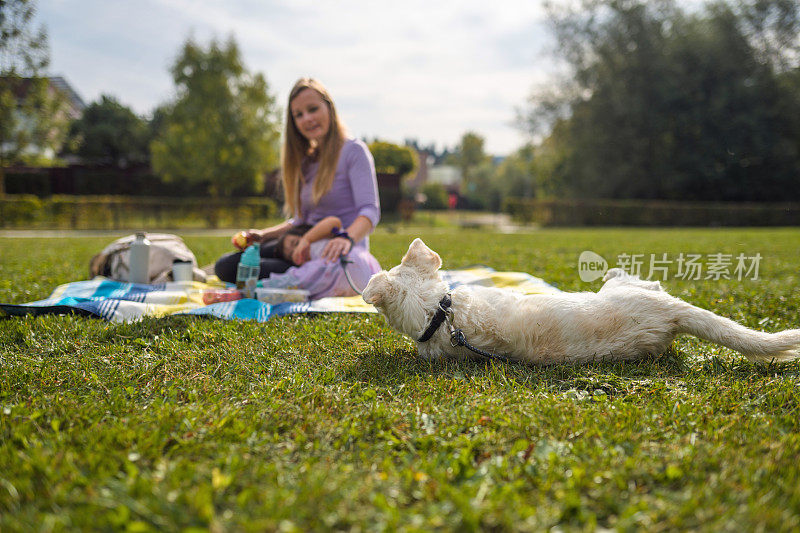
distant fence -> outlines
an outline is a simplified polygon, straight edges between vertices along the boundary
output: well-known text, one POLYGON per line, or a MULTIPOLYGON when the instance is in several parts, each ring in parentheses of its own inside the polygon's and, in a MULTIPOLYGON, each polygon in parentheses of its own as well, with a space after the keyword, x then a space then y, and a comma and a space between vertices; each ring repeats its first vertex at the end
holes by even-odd
POLYGON ((547 226, 694 226, 698 227, 719 226, 800 226, 800 203, 777 203, 773 204, 751 203, 712 203, 634 200, 583 200, 577 199, 555 200, 544 200, 511 198, 504 203, 505 210, 517 222, 547 226))
POLYGON ((397 211, 399 207, 399 203, 401 199, 401 174, 391 173, 377 173, 377 182, 381 209, 383 213, 393 213, 397 211))
MULTIPOLYGON (((207 184, 166 183, 154 174, 149 165, 138 164, 123 168, 107 165, 72 165, 60 167, 13 167, 5 168, 5 193, 17 195, 28 194, 40 197, 48 197, 54 195, 72 195, 85 196, 108 195, 164 197, 181 196, 202 196, 207 188, 207 184)), ((248 196, 247 192, 238 196, 248 196)))
MULTIPOLYGON (((19 195, 28 194, 40 197, 47 197, 55 195, 100 196, 199 197, 207 194, 209 183, 199 182, 167 182, 158 177, 147 164, 135 164, 123 168, 111 165, 72 164, 67 166, 47 167, 7 167, 3 169, 5 190, 6 194, 19 195)), ((278 172, 274 171, 263 174, 263 188, 267 197, 277 198, 278 172)), ((230 193, 234 197, 247 197, 254 196, 253 186, 245 184, 230 193)))
MULTIPOLYGON (((122 168, 106 165, 72 165, 61 167, 13 167, 5 168, 5 193, 12 195, 32 195, 41 198, 46 198, 56 195, 96 196, 139 196, 173 198, 178 197, 199 197, 207 194, 208 186, 204 183, 171 183, 165 182, 155 175, 149 165, 140 164, 122 168)), ((382 211, 388 213, 397 211, 401 196, 401 174, 377 173, 377 180, 382 211)), ((275 170, 264 175, 264 197, 282 201, 279 171, 275 170)), ((241 189, 232 192, 232 197, 252 197, 253 193, 244 185, 241 189)))
POLYGON ((279 215, 276 203, 268 198, 212 199, 206 197, 184 198, 167 198, 108 196, 53 196, 43 199, 33 195, 8 195, 0 199, 0 226, 7 228, 97 229, 172 228, 259 227, 279 215))

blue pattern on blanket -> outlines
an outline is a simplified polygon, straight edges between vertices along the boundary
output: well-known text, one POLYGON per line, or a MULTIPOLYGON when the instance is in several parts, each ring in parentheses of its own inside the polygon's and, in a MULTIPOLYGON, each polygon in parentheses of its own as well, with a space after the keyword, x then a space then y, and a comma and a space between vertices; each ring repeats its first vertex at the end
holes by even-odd
MULTIPOLYGON (((126 322, 135 321, 147 316, 155 317, 178 314, 205 316, 227 319, 241 319, 265 322, 275 316, 303 313, 363 312, 376 312, 374 307, 364 302, 360 296, 324 298, 307 302, 271 304, 260 302, 254 299, 243 299, 204 305, 203 293, 233 287, 214 280, 210 283, 188 282, 172 282, 150 285, 115 282, 102 278, 96 278, 92 280, 70 283, 57 287, 48 299, 22 304, 0 304, 0 309, 10 315, 79 313, 105 319, 114 322, 126 322)), ((442 271, 443 278, 451 288, 464 284, 503 287, 529 294, 556 292, 557 290, 542 280, 525 273, 511 272, 498 272, 484 266, 477 266, 458 270, 442 271)))

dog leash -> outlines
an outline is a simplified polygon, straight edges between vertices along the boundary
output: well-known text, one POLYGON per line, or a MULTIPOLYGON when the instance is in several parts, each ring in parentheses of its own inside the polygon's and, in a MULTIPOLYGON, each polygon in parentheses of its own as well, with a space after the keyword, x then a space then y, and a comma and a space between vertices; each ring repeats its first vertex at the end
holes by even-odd
MULTIPOLYGON (((347 253, 340 256, 340 264, 345 274, 345 276, 350 286, 358 295, 362 295, 363 291, 358 289, 354 284, 347 268, 347 264, 355 262, 346 257, 347 253)), ((355 246, 355 242, 353 238, 349 236, 346 230, 336 227, 331 230, 332 237, 335 238, 337 237, 344 238, 350 241, 350 249, 348 252, 355 246)))
POLYGON ((450 342, 453 347, 459 346, 463 346, 473 352, 486 358, 506 363, 513 362, 507 357, 482 350, 471 345, 467 340, 462 330, 454 328, 450 324, 451 332, 451 337, 450 342))
POLYGON ((347 264, 355 262, 346 257, 346 255, 342 255, 340 258, 340 263, 345 274, 345 276, 350 286, 357 294, 361 295, 363 292, 356 287, 349 273, 347 268, 347 264))
POLYGON ((512 362, 510 358, 479 349, 471 345, 467 340, 465 335, 461 329, 453 327, 453 312, 451 307, 452 301, 450 293, 447 293, 439 302, 435 313, 428 327, 417 342, 425 342, 430 339, 443 322, 446 322, 449 330, 451 346, 455 347, 462 346, 479 355, 489 359, 507 363, 512 362))

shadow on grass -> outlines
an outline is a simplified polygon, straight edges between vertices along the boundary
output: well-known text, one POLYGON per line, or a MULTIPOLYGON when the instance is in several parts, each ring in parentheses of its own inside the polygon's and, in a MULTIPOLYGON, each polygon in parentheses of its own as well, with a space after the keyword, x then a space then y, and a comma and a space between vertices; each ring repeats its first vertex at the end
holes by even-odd
POLYGON ((410 350, 396 350, 390 354, 373 351, 361 353, 356 362, 345 368, 339 376, 343 381, 364 383, 374 387, 390 387, 401 384, 415 377, 426 379, 452 379, 508 383, 531 390, 559 393, 572 390, 592 392, 601 390, 610 397, 639 393, 658 382, 663 386, 670 382, 697 379, 711 380, 720 377, 736 381, 750 381, 755 377, 800 376, 800 362, 780 364, 756 364, 740 358, 732 360, 713 356, 693 363, 673 348, 664 353, 634 361, 594 361, 576 365, 570 364, 537 365, 524 363, 504 363, 486 360, 472 360, 458 361, 447 358, 429 362, 410 350))
POLYGON ((580 364, 564 364, 538 365, 526 363, 506 363, 480 359, 459 361, 450 359, 426 360, 409 350, 396 350, 389 354, 372 351, 362 353, 355 363, 345 368, 339 377, 345 381, 366 383, 375 386, 390 386, 402 383, 413 377, 483 380, 487 379, 508 382, 530 389, 548 389, 562 391, 573 389, 584 390, 603 389, 608 395, 621 393, 619 382, 656 378, 665 379, 681 378, 689 371, 683 359, 673 351, 657 356, 627 362, 597 361, 580 364))

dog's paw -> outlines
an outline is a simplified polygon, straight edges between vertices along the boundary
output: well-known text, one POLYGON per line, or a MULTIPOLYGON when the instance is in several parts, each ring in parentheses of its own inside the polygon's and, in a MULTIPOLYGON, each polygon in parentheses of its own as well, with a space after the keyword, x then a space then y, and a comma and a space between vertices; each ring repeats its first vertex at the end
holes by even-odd
POLYGON ((663 291, 663 289, 659 281, 655 280, 657 281, 643 281, 641 282, 641 286, 649 290, 658 291, 663 291))
POLYGON ((443 353, 439 350, 434 349, 429 343, 418 343, 418 353, 422 358, 426 360, 431 361, 437 360, 443 357, 443 353))
POLYGON ((622 277, 629 276, 622 268, 612 268, 607 271, 603 278, 604 282, 618 277, 622 277))

